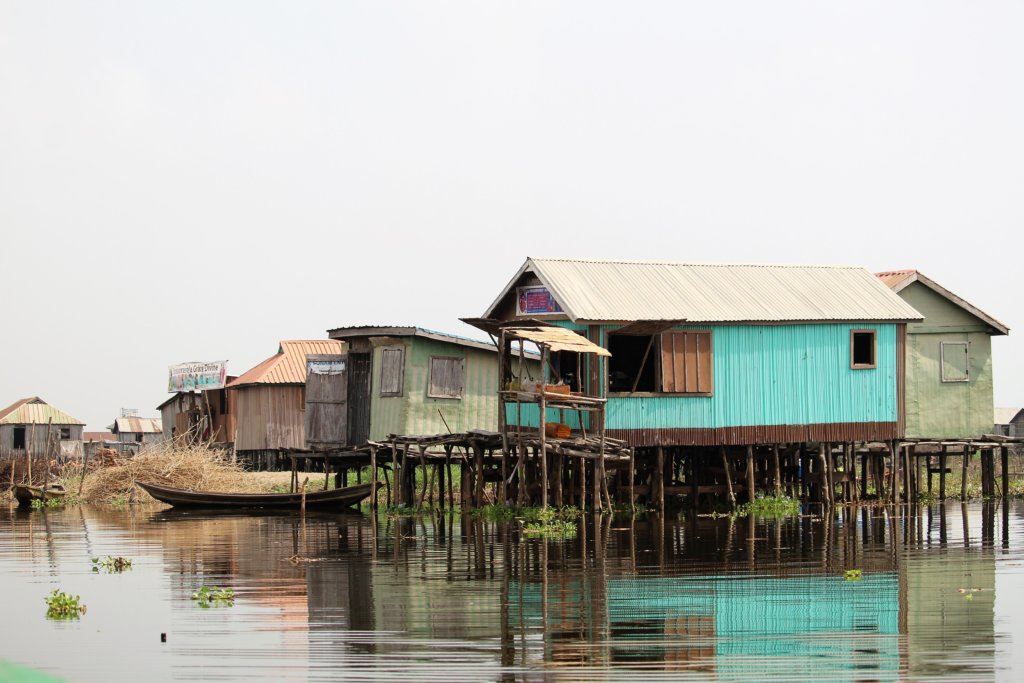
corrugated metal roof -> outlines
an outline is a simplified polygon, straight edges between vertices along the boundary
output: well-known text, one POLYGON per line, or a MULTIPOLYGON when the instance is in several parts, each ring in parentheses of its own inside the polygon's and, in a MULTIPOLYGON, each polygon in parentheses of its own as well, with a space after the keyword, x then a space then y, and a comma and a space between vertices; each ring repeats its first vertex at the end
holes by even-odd
POLYGON ((401 337, 416 336, 497 353, 497 348, 493 343, 444 332, 416 326, 347 326, 328 330, 328 335, 333 339, 346 340, 358 337, 373 337, 377 336, 394 337, 401 337))
POLYGON ((643 320, 684 320, 690 323, 725 322, 918 321, 923 317, 864 268, 848 266, 801 266, 651 262, 528 258, 523 267, 485 314, 489 318, 523 273, 533 272, 549 290, 572 321, 621 322, 643 320))
POLYGON ((918 282, 992 327, 996 334, 1009 335, 1009 327, 961 297, 942 286, 916 269, 879 272, 875 276, 894 292, 898 293, 913 283, 918 282))
POLYGON ((999 425, 1007 425, 1013 423, 1016 418, 1022 413, 1024 413, 1024 409, 1020 408, 1000 408, 998 407, 994 409, 994 424, 999 425))
POLYGON ((280 342, 278 353, 257 365, 228 384, 229 388, 255 384, 306 384, 306 356, 318 354, 342 354, 345 347, 342 342, 335 340, 288 340, 280 342))
POLYGON ((112 427, 114 433, 158 433, 162 432, 162 420, 158 418, 118 417, 112 427))
POLYGON ((108 441, 116 441, 115 435, 109 431, 92 432, 88 431, 84 431, 82 435, 82 440, 86 442, 91 441, 103 442, 108 441))
POLYGON ((554 351, 568 351, 580 353, 590 353, 602 356, 611 356, 610 352, 592 342, 576 332, 560 327, 511 327, 506 329, 506 334, 510 337, 530 341, 547 347, 554 351))
POLYGON ((31 397, 20 400, 0 411, 0 424, 47 424, 52 419, 52 424, 59 425, 84 425, 85 423, 50 405, 38 397, 31 397))

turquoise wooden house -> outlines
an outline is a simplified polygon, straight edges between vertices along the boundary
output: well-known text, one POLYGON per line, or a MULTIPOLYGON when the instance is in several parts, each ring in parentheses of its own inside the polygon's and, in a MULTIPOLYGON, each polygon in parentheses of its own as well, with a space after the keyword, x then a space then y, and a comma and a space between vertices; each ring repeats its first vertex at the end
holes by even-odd
POLYGON ((906 438, 950 440, 980 437, 993 431, 993 386, 992 337, 1009 334, 1007 326, 917 270, 901 270, 879 273, 878 278, 923 315, 924 320, 910 323, 907 331, 905 385, 906 438))
MULTIPOLYGON (((907 323, 920 321, 922 316, 865 269, 856 267, 723 265, 529 258, 488 308, 483 318, 501 321, 536 319, 577 331, 612 352, 602 373, 590 366, 579 380, 588 394, 607 398, 607 433, 637 446, 758 444, 819 441, 891 440, 903 436, 902 363, 907 323)), ((568 376, 574 366, 570 359, 555 358, 552 371, 568 376)))

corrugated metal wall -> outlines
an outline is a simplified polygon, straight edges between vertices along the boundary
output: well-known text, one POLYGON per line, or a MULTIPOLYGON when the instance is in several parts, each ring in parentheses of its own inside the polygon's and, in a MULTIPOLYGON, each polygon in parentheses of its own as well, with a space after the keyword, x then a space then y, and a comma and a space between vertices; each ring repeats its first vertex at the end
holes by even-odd
MULTIPOLYGON (((611 430, 694 429, 721 429, 751 426, 892 423, 898 420, 897 381, 897 324, 809 324, 787 325, 682 326, 675 329, 712 330, 714 350, 714 384, 712 396, 611 396, 607 408, 607 428, 611 430), (877 368, 856 370, 850 368, 850 330, 871 329, 876 330, 877 368)), ((586 326, 558 321, 560 326, 585 333, 586 326)), ((618 326, 603 326, 600 343, 606 347, 607 333, 618 326)), ((536 424, 536 409, 527 412, 530 423, 536 424)))
POLYGON ((942 334, 909 334, 907 341, 907 362, 908 368, 906 386, 907 436, 913 438, 962 438, 977 437, 992 431, 993 397, 993 374, 990 335, 982 332, 951 332, 942 334), (968 342, 969 381, 963 382, 942 382, 940 354, 941 342, 968 342))
MULTIPOLYGON (((373 383, 371 390, 372 411, 371 424, 371 439, 380 440, 392 433, 407 434, 436 434, 445 432, 446 428, 438 413, 439 408, 453 433, 475 429, 497 431, 498 357, 496 353, 421 337, 403 339, 406 351, 405 358, 403 395, 399 397, 380 397, 381 346, 374 349, 373 383), (427 393, 430 357, 455 357, 464 359, 463 390, 461 398, 428 398, 427 393)), ((535 377, 537 363, 533 362, 535 377)))
POLYGON ((237 451, 262 450, 273 450, 285 448, 305 448, 304 421, 304 387, 292 385, 248 385, 236 389, 237 395, 238 416, 235 445, 237 451))

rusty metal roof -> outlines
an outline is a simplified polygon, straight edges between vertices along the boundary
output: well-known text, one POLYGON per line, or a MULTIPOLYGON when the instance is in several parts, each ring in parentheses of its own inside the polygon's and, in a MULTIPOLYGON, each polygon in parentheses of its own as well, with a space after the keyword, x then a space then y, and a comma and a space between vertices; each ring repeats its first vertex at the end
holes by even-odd
POLYGON ((681 321, 690 323, 735 322, 919 321, 923 316, 897 296, 865 268, 850 266, 719 264, 536 258, 529 258, 484 315, 489 318, 524 273, 532 272, 548 289, 571 320, 582 322, 681 321))
POLYGON ((47 424, 52 420, 53 425, 84 425, 85 423, 50 405, 38 397, 29 397, 18 401, 0 411, 0 424, 47 424))
POLYGON ((110 428, 114 433, 158 433, 162 432, 162 420, 158 418, 118 417, 110 428))
POLYGON ((900 292, 911 284, 917 282, 928 288, 987 324, 998 334, 1004 335, 1009 334, 1009 329, 1006 325, 942 286, 916 269, 889 271, 877 273, 876 277, 884 284, 896 293, 900 292))
POLYGON ((335 340, 286 340, 280 342, 278 353, 257 365, 228 384, 228 388, 235 388, 246 385, 261 384, 306 384, 306 356, 320 354, 339 354, 344 352, 345 346, 342 342, 335 340))

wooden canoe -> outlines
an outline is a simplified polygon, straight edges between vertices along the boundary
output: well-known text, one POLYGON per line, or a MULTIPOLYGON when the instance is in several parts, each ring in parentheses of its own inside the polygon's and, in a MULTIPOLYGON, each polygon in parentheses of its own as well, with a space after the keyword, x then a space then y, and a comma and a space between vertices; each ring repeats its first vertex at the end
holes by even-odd
POLYGON ((14 495, 20 506, 29 506, 33 500, 39 500, 44 502, 49 499, 62 499, 66 494, 66 490, 59 484, 52 484, 48 486, 39 486, 23 484, 17 484, 14 489, 14 495))
MULTIPOLYGON (((155 499, 176 507, 235 509, 254 508, 292 509, 299 510, 301 505, 301 493, 230 493, 189 491, 136 481, 138 485, 155 499)), ((334 508, 339 509, 356 505, 371 494, 375 486, 379 487, 381 483, 377 482, 320 491, 306 492, 305 497, 305 507, 315 509, 334 508)))

